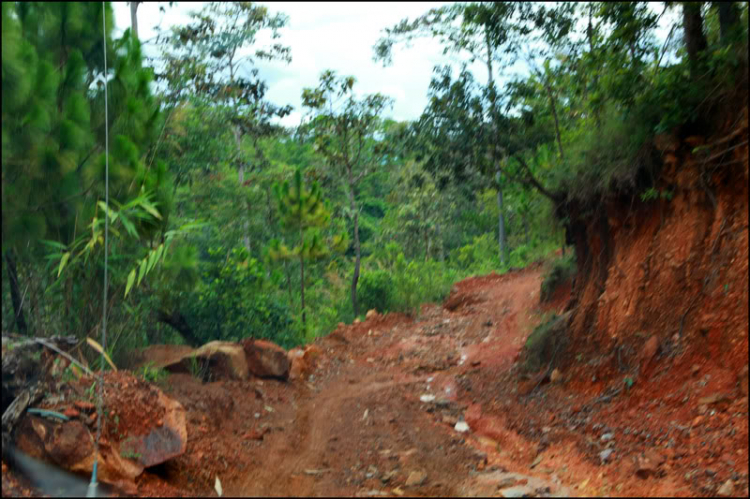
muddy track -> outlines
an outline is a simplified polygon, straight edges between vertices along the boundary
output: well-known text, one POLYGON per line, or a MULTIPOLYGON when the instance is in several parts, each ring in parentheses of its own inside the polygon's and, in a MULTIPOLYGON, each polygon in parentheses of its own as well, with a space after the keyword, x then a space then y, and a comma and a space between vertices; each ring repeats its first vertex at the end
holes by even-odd
MULTIPOLYGON (((517 332, 519 311, 528 306, 538 287, 539 271, 501 279, 515 284, 502 291, 497 286, 471 293, 448 310, 434 307, 404 330, 374 338, 358 338, 364 344, 355 349, 357 362, 350 358, 338 374, 308 391, 288 407, 282 416, 293 423, 291 431, 269 436, 263 446, 263 465, 252 470, 227 491, 242 496, 301 496, 369 494, 380 495, 388 474, 408 480, 413 473, 423 473, 430 478, 420 488, 420 495, 476 495, 478 487, 471 483, 470 475, 486 464, 487 455, 473 446, 449 424, 436 424, 432 408, 418 402, 419 393, 443 390, 442 405, 452 414, 460 414, 465 405, 457 400, 456 376, 466 372, 465 360, 468 356, 485 358, 503 352, 498 365, 506 365, 517 349, 517 332), (369 465, 364 476, 377 475, 382 480, 353 478, 350 469, 365 468, 361 461, 369 465), (502 338, 501 345, 480 344, 482 338, 502 338), (497 324, 489 332, 482 322, 497 324), (453 357, 448 363, 438 359, 453 357)), ((509 478, 495 467, 501 481, 509 478)))

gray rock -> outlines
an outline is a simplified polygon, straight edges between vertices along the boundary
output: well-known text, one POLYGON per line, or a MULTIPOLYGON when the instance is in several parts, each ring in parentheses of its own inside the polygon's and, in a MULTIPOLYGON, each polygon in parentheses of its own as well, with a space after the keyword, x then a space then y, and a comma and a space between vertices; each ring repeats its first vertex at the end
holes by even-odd
POLYGON ((511 498, 532 497, 534 494, 534 490, 527 486, 515 486, 513 487, 507 488, 500 491, 501 497, 511 498))
POLYGON ((610 458, 614 452, 614 450, 612 449, 607 449, 601 452, 600 452, 599 456, 602 463, 603 464, 607 462, 610 458))
POLYGON ((734 493, 734 485, 732 480, 730 479, 729 479, 725 482, 724 482, 717 492, 718 495, 723 496, 732 496, 734 493))

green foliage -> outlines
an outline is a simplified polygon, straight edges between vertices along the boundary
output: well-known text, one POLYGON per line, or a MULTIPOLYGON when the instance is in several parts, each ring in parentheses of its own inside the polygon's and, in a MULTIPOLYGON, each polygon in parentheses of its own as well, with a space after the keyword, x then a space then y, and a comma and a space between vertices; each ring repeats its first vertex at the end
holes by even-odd
POLYGON ((149 362, 149 363, 141 368, 138 373, 139 377, 146 382, 151 383, 158 383, 167 379, 170 373, 164 368, 159 368, 155 367, 153 362, 149 362))
POLYGON ((546 364, 552 361, 556 351, 565 343, 565 326, 564 319, 555 314, 551 314, 545 318, 541 322, 528 337, 524 347, 524 370, 533 372, 539 370, 546 364))
POLYGON ((375 309, 379 311, 386 311, 392 309, 392 301, 395 297, 394 281, 389 271, 379 269, 363 271, 358 284, 358 297, 363 310, 375 309))
POLYGON ((569 253, 566 257, 557 259, 553 262, 550 268, 544 275, 540 293, 540 301, 543 303, 549 301, 552 297, 556 289, 565 282, 571 279, 576 274, 576 262, 574 253, 569 253))
POLYGON ((287 305, 278 303, 269 295, 263 267, 260 262, 249 256, 244 248, 227 249, 222 247, 215 247, 208 250, 209 261, 201 264, 201 281, 194 292, 185 293, 180 305, 181 311, 199 339, 203 343, 215 340, 236 341, 246 338, 262 338, 271 340, 287 348, 295 347, 300 340, 292 326, 293 322, 292 314, 287 305))

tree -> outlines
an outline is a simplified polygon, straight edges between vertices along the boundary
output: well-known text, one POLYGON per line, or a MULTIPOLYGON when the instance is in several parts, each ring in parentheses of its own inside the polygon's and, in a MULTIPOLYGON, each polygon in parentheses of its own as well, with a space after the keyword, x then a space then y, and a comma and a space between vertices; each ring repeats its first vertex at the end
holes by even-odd
MULTIPOLYGON (((291 249, 276 239, 272 241, 269 250, 269 257, 275 261, 295 258, 299 260, 300 269, 301 312, 303 328, 306 328, 305 295, 305 261, 312 262, 320 259, 328 255, 329 250, 322 240, 319 231, 315 230, 328 225, 330 218, 330 213, 326 208, 318 182, 313 183, 311 188, 307 189, 303 183, 301 169, 296 169, 292 185, 287 180, 282 184, 275 184, 273 190, 282 226, 292 234, 296 234, 298 242, 296 246, 291 249)), ((347 243, 344 235, 335 238, 330 246, 339 249, 347 243)))
MULTIPOLYGON (((497 60, 497 53, 513 54, 517 49, 518 38, 514 34, 528 32, 523 22, 528 16, 528 8, 525 4, 494 3, 481 3, 459 4, 432 9, 422 16, 411 22, 407 18, 392 28, 386 30, 386 36, 380 39, 375 48, 375 59, 387 63, 391 62, 393 45, 399 41, 408 41, 417 37, 429 35, 439 38, 444 46, 444 52, 467 53, 474 60, 479 59, 487 66, 488 82, 485 90, 489 104, 487 111, 487 119, 491 122, 496 121, 498 113, 497 106, 497 91, 495 87, 493 65, 497 60)), ((489 148, 489 152, 496 177, 499 214, 498 223, 498 251, 501 263, 505 263, 505 225, 503 213, 503 196, 500 163, 501 158, 495 154, 495 149, 489 148)))
POLYGON ((341 177, 346 187, 349 203, 348 216, 352 217, 355 255, 355 265, 351 288, 351 299, 355 316, 359 314, 357 299, 357 285, 360 273, 361 258, 359 214, 356 197, 357 184, 376 167, 382 163, 387 154, 386 145, 374 139, 383 112, 393 100, 380 94, 370 94, 358 100, 353 94, 353 87, 356 80, 352 77, 337 77, 334 71, 327 70, 321 75, 319 85, 316 89, 305 88, 302 93, 303 106, 308 108, 313 117, 308 127, 313 134, 317 151, 321 153, 336 170, 341 177))
MULTIPOLYGON (((249 135, 256 145, 259 138, 277 133, 278 129, 269 122, 274 117, 285 117, 291 110, 290 106, 276 106, 264 100, 267 86, 258 76, 258 69, 254 67, 257 60, 272 60, 291 61, 289 48, 277 43, 250 51, 255 46, 258 33, 269 29, 273 40, 279 38, 278 30, 286 25, 288 18, 282 14, 270 15, 267 8, 250 2, 214 2, 205 6, 201 12, 191 14, 193 22, 186 26, 173 28, 172 36, 164 47, 165 66, 161 74, 171 85, 172 100, 182 99, 191 94, 202 97, 209 105, 222 108, 225 112, 223 121, 231 124, 235 142, 235 153, 234 162, 238 172, 238 184, 245 185, 246 158, 242 148, 242 137, 249 135)), ((249 225, 245 219, 244 243, 247 250, 251 250, 249 225)))

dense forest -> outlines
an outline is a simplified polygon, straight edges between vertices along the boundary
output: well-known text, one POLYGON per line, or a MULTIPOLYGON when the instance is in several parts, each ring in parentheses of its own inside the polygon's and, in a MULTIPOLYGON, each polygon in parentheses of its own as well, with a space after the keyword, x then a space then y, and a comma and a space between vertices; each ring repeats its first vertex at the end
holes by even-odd
MULTIPOLYGON (((582 221, 595 215, 604 200, 627 193, 643 204, 673 195, 655 184, 662 164, 653 142, 679 127, 699 136, 716 110, 731 107, 737 88, 747 84, 748 3, 699 2, 505 3, 456 3, 384 28, 370 56, 386 65, 415 38, 435 38, 447 52, 484 66, 486 74, 472 74, 468 64, 435 67, 423 115, 410 123, 391 120, 392 98, 384 94, 359 94, 355 78, 326 69, 316 85, 302 91, 303 122, 292 130, 278 124, 293 108, 271 104, 259 61, 287 64, 294 56, 278 33, 290 19, 250 2, 212 3, 191 15, 191 22, 162 33, 156 43, 160 56, 146 59, 137 33, 137 2, 131 2, 132 25, 119 39, 113 36, 114 17, 110 3, 2 2, 2 330, 25 335, 99 337, 106 309, 107 349, 117 364, 136 348, 163 343, 199 345, 212 340, 269 339, 289 349, 364 316, 369 309, 417 314, 421 303, 441 301, 460 278, 526 266, 563 246, 556 274, 575 272, 575 253, 564 246, 575 243, 582 221), (520 60, 526 73, 497 83, 520 60), (665 40, 654 33, 671 18, 665 40), (270 33, 270 46, 257 40, 270 33)), ((695 153, 710 156, 716 151, 697 144, 695 153)))

